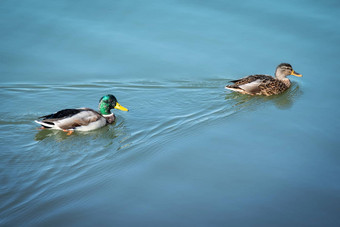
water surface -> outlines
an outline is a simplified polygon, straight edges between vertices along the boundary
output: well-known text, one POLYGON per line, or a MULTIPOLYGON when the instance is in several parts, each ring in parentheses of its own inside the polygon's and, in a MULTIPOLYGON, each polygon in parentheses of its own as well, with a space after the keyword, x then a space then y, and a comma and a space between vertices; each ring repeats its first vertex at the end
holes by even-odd
POLYGON ((7 226, 19 225, 40 226, 87 226, 96 225, 113 226, 160 226, 335 226, 340 224, 339 142, 337 136, 340 128, 339 117, 338 61, 339 57, 339 4, 335 1, 261 1, 226 2, 222 1, 134 1, 112 2, 108 1, 58 2, 36 0, 27 2, 19 1, 1 1, 0 6, 0 74, 0 192, 0 224, 7 226), (112 125, 90 132, 76 132, 69 136, 60 131, 38 130, 34 120, 41 116, 66 108, 87 107, 96 109, 100 97, 109 93, 114 94, 122 105, 129 108, 129 112, 114 110, 118 120, 112 125), (272 74, 280 62, 288 62, 305 77, 292 79, 292 87, 281 95, 270 97, 253 97, 231 93, 223 88, 229 80, 255 73, 272 74))

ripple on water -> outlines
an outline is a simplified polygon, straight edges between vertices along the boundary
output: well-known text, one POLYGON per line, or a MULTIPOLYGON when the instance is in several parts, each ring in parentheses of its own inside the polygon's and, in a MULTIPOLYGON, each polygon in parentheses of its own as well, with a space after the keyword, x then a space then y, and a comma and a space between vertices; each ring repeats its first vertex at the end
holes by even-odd
POLYGON ((225 91, 224 86, 227 80, 216 79, 199 81, 168 81, 158 82, 148 81, 126 82, 97 82, 81 84, 25 85, 7 85, 0 91, 1 97, 11 97, 11 99, 3 99, 1 105, 7 107, 1 109, 0 125, 2 141, 1 178, 1 187, 4 197, 0 208, 4 215, 25 213, 27 204, 36 204, 36 209, 43 207, 54 209, 51 203, 55 203, 63 196, 67 195, 67 191, 62 192, 58 191, 67 185, 67 190, 76 191, 80 188, 86 188, 135 165, 142 159, 157 152, 161 152, 166 143, 188 134, 200 127, 226 119, 230 116, 242 111, 250 111, 265 105, 274 105, 281 109, 290 108, 294 102, 302 93, 297 84, 293 83, 291 88, 282 95, 270 97, 254 97, 225 91), (118 99, 120 103, 131 110, 127 112, 114 111, 117 116, 117 121, 112 125, 90 132, 76 132, 68 137, 65 132, 53 130, 36 130, 37 126, 33 121, 40 116, 63 108, 88 106, 96 109, 100 97, 107 93, 113 93, 118 99))

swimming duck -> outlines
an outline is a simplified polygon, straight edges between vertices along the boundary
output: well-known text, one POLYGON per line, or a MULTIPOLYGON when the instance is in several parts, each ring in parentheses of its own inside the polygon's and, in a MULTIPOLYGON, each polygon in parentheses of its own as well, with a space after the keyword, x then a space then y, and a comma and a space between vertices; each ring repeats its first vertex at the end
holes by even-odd
POLYGON ((291 84, 290 80, 286 76, 293 75, 298 77, 302 77, 302 75, 294 71, 291 65, 287 63, 282 63, 277 66, 275 73, 275 79, 271 76, 267 75, 254 75, 248 76, 237 80, 229 81, 235 84, 225 86, 225 88, 234 91, 244 94, 255 95, 263 95, 267 96, 279 94, 283 92, 289 88, 291 84))
POLYGON ((117 101, 116 97, 110 94, 109 94, 102 97, 99 102, 99 112, 89 108, 64 109, 52 114, 40 117, 41 120, 36 120, 35 122, 41 125, 42 129, 47 128, 62 130, 68 132, 69 136, 74 130, 83 131, 88 131, 97 129, 102 127, 115 121, 115 115, 109 110, 114 109, 118 109, 124 111, 128 111, 128 109, 120 105, 117 101))

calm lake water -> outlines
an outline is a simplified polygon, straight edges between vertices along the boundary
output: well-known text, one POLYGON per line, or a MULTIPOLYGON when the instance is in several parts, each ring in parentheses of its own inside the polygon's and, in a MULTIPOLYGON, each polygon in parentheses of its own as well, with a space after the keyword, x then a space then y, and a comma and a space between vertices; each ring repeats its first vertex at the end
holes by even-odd
POLYGON ((0 226, 268 226, 340 226, 340 142, 338 138, 340 127, 340 82, 339 69, 340 47, 340 2, 335 0, 315 1, 298 0, 260 1, 132 1, 51 1, 35 0, 29 1, 3 0, 0 6, 0 226), (114 111, 118 120, 112 125, 90 132, 76 132, 68 137, 63 131, 39 130, 34 120, 41 116, 66 108, 87 107, 96 109, 100 97, 109 93, 114 94, 122 105, 129 108, 130 112, 114 111), (273 74, 277 65, 282 62, 291 63, 296 71, 305 76, 301 78, 292 78, 292 87, 281 95, 270 97, 253 97, 232 93, 224 89, 228 81, 256 73, 273 74))

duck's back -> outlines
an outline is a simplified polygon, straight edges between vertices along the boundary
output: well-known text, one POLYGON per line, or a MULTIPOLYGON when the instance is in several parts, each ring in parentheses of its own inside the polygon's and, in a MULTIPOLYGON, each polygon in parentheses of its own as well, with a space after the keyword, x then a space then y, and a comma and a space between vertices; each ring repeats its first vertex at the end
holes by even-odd
POLYGON ((41 118, 44 120, 47 119, 60 119, 69 117, 73 117, 72 116, 77 114, 85 110, 83 109, 64 109, 62 110, 61 110, 55 113, 40 117, 41 118))
POLYGON ((275 80, 272 76, 266 75, 251 75, 237 80, 229 81, 235 84, 231 85, 230 86, 236 85, 237 86, 251 83, 256 81, 260 81, 264 83, 268 82, 269 81, 275 80))

